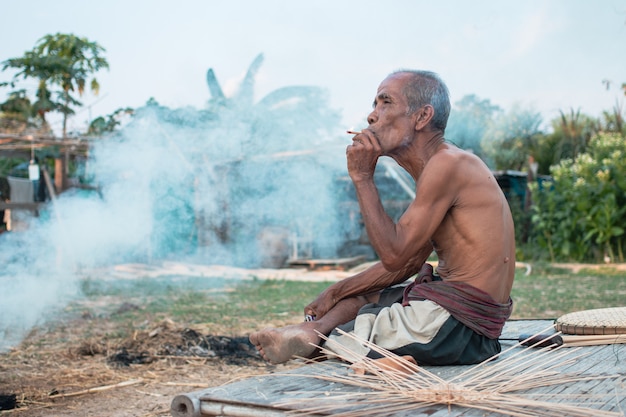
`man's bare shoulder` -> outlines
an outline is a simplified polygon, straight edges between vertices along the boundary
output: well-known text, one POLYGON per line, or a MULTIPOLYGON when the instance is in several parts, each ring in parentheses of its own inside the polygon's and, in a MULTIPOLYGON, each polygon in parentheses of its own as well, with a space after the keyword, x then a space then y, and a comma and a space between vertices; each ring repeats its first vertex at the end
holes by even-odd
POLYGON ((432 168, 443 174, 452 175, 456 173, 460 174, 463 178, 467 178, 479 173, 486 173, 490 171, 484 162, 479 157, 472 153, 461 149, 453 145, 447 143, 436 153, 435 153, 429 162, 432 168))
POLYGON ((470 161, 481 160, 475 154, 470 151, 464 150, 457 147, 451 144, 446 142, 440 149, 432 158, 438 158, 450 162, 457 162, 465 160, 470 161))
POLYGON ((441 193, 453 196, 454 204, 461 204, 465 207, 481 206, 488 201, 492 202, 499 198, 500 189, 492 172, 484 162, 476 155, 453 146, 443 149, 433 156, 429 162, 428 173, 425 172, 425 177, 429 179, 428 183, 432 186, 424 190, 430 192, 437 188, 441 193), (490 195, 494 198, 486 198, 490 195))

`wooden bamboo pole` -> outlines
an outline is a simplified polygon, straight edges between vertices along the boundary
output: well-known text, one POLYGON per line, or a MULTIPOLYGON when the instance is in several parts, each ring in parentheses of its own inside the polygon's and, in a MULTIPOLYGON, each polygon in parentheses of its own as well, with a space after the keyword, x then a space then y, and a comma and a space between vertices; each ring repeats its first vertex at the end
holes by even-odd
POLYGON ((96 387, 74 392, 65 394, 60 394, 52 395, 48 398, 61 398, 77 396, 110 390, 112 389, 134 385, 144 382, 142 378, 125 381, 115 384, 96 387))

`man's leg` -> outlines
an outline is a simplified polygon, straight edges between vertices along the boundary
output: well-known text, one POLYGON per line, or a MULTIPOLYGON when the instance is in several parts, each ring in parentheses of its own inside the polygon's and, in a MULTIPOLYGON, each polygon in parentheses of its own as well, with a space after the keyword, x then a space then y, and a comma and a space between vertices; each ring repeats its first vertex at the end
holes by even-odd
POLYGON ((250 342, 255 346, 264 359, 274 364, 283 363, 295 357, 311 358, 316 351, 321 341, 318 332, 327 336, 337 326, 353 320, 362 306, 372 301, 372 297, 359 296, 340 300, 327 314, 315 321, 305 322, 280 328, 269 328, 250 334, 250 342))

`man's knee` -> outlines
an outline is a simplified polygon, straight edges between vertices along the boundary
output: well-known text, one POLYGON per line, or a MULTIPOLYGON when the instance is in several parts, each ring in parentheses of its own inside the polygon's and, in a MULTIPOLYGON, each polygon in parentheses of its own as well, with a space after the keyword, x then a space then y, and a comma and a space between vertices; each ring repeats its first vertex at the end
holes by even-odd
POLYGON ((379 298, 379 293, 369 293, 371 294, 358 295, 344 299, 341 303, 349 303, 358 310, 362 307, 368 304, 377 302, 379 298))
POLYGON ((378 302, 380 298, 381 291, 376 291, 378 292, 374 292, 366 294, 362 296, 365 304, 372 303, 378 303, 378 302))

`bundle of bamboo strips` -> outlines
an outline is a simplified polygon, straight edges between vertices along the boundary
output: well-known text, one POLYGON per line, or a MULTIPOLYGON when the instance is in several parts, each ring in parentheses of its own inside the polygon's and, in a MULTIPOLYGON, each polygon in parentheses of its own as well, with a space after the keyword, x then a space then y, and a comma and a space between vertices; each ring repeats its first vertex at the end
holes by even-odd
POLYGON ((591 346, 607 344, 626 344, 626 334, 610 334, 606 335, 562 335, 563 345, 566 347, 591 346))
MULTIPOLYGON (((409 411, 413 412, 434 405, 458 406, 499 413, 516 417, 529 417, 539 415, 551 417, 617 417, 623 414, 589 407, 601 407, 613 398, 610 394, 600 396, 545 394, 537 392, 539 388, 592 380, 606 379, 621 380, 619 375, 562 374, 558 369, 581 359, 580 349, 540 348, 527 347, 521 350, 518 344, 450 379, 446 380, 408 360, 350 334, 343 333, 383 356, 383 359, 371 359, 360 355, 342 346, 333 345, 333 353, 321 347, 323 353, 353 363, 345 373, 326 375, 300 375, 360 388, 356 390, 341 390, 337 393, 302 392, 300 398, 283 402, 279 405, 294 409, 294 414, 309 415, 329 413, 344 417, 383 415, 409 411), (492 360, 510 351, 511 355, 497 361, 492 360)), ((328 339, 321 334, 323 341, 328 339)))

